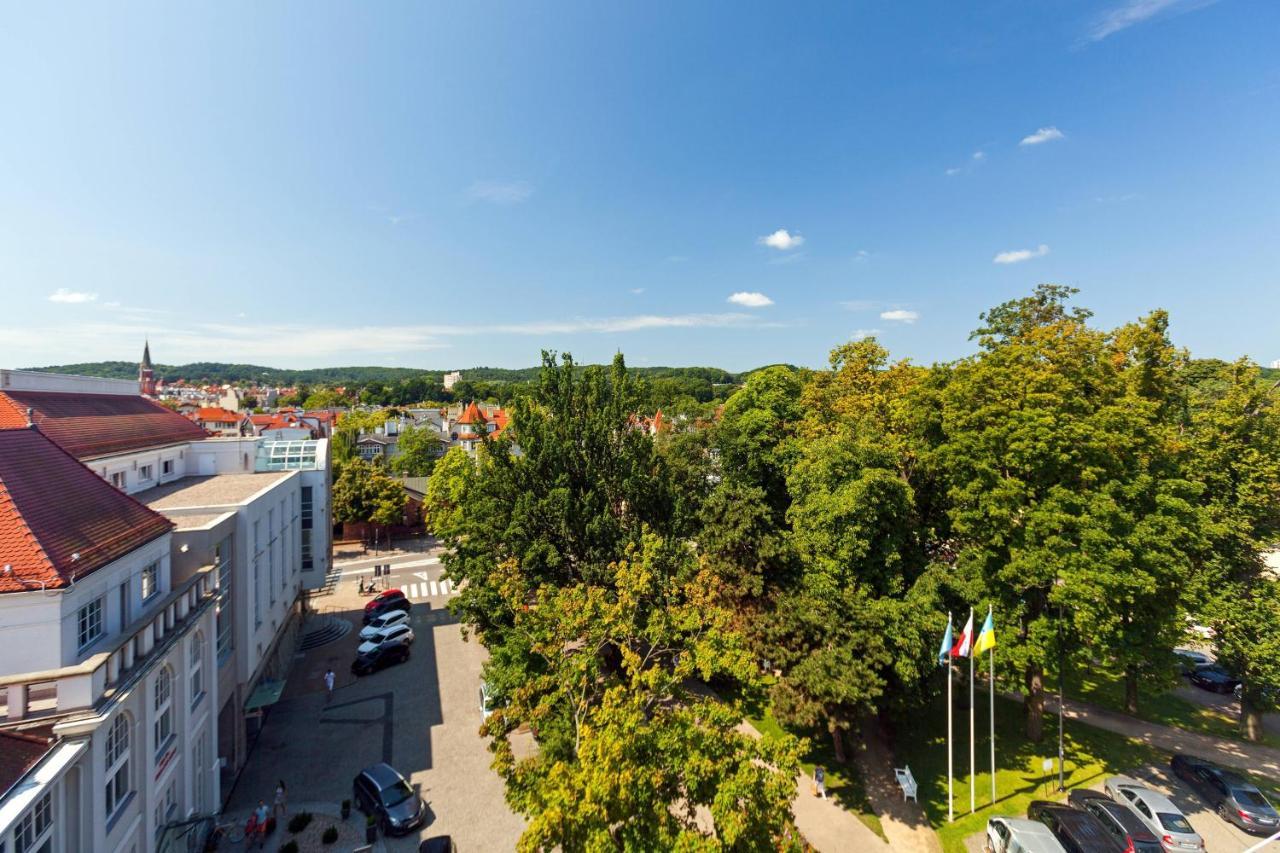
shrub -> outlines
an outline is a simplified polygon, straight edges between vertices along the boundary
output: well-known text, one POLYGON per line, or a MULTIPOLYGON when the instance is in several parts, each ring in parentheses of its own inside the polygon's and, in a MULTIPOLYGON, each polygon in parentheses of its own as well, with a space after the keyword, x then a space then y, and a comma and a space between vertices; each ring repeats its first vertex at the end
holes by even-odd
POLYGON ((289 821, 287 826, 289 833, 296 834, 302 831, 309 825, 313 818, 312 814, 308 812, 299 812, 292 816, 289 821))
POLYGON ((334 826, 329 826, 324 832, 321 837, 322 844, 331 845, 337 841, 339 834, 338 829, 334 826))
POLYGON ((290 840, 282 845, 278 848, 278 853, 299 853, 299 848, 297 842, 294 840, 290 840))

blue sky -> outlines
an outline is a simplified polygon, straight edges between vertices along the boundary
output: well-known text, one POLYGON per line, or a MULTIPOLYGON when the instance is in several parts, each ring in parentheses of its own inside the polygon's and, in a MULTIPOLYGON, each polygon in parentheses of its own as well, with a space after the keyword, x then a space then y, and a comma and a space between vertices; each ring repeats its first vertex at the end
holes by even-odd
POLYGON ((710 364, 737 370, 779 361, 819 366, 834 345, 873 332, 896 354, 926 363, 965 355, 979 312, 1047 280, 1077 286, 1102 325, 1116 325, 1158 306, 1171 310, 1175 339, 1199 356, 1280 358, 1280 4, 1263 0, 1137 0, 944 3, 479 3, 99 5, 68 11, 40 3, 10 6, 0 29, 0 306, 0 366, 137 358, 146 335, 159 362, 236 361, 295 367, 369 363, 436 368, 533 365, 544 346, 599 361, 622 349, 632 364, 710 364))

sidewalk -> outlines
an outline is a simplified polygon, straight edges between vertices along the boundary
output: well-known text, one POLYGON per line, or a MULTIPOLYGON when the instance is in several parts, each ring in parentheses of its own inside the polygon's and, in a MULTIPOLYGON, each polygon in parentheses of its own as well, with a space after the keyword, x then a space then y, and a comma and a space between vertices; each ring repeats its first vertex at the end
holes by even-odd
MULTIPOLYGON (((1186 753, 1214 761, 1224 766, 1257 773, 1280 780, 1280 749, 1186 730, 1149 722, 1066 697, 1065 718, 1120 734, 1146 743, 1164 751, 1186 753)), ((1045 694, 1045 712, 1056 713, 1058 706, 1056 695, 1045 694)), ((1015 691, 1004 694, 1009 698, 1022 701, 1022 694, 1015 691)))
POLYGON ((941 843, 922 809, 916 802, 905 800, 893 774, 893 763, 885 741, 885 736, 877 725, 864 731, 863 739, 855 759, 866 790, 867 797, 873 809, 880 818, 883 830, 893 851, 909 853, 942 853, 941 843))

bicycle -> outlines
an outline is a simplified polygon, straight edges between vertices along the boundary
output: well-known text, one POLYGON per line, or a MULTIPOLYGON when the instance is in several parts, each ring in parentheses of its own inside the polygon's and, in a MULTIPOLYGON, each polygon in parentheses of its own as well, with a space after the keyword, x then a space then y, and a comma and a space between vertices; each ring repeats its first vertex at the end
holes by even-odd
POLYGON ((231 844, 237 844, 244 839, 244 830, 243 826, 240 822, 232 821, 225 823, 217 824, 214 831, 213 836, 214 842, 213 849, 217 849, 218 844, 224 839, 231 844))

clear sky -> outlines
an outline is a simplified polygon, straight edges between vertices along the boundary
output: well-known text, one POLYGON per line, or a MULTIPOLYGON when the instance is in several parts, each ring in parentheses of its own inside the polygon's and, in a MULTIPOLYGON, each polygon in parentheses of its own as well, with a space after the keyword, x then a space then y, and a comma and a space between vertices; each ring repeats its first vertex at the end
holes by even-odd
POLYGON ((631 363, 747 367, 782 361, 818 366, 841 341, 875 332, 894 354, 926 363, 964 355, 980 311, 1046 281, 1070 284, 1108 327, 1160 306, 1172 311, 1174 338, 1200 356, 1280 358, 1280 4, 1272 0, 1040 0, 820 3, 665 2, 466 3, 9 4, 0 25, 0 366, 138 358, 146 335, 157 362, 238 361, 285 367, 374 364, 438 368, 533 365, 544 347, 602 361, 621 348, 631 363))

